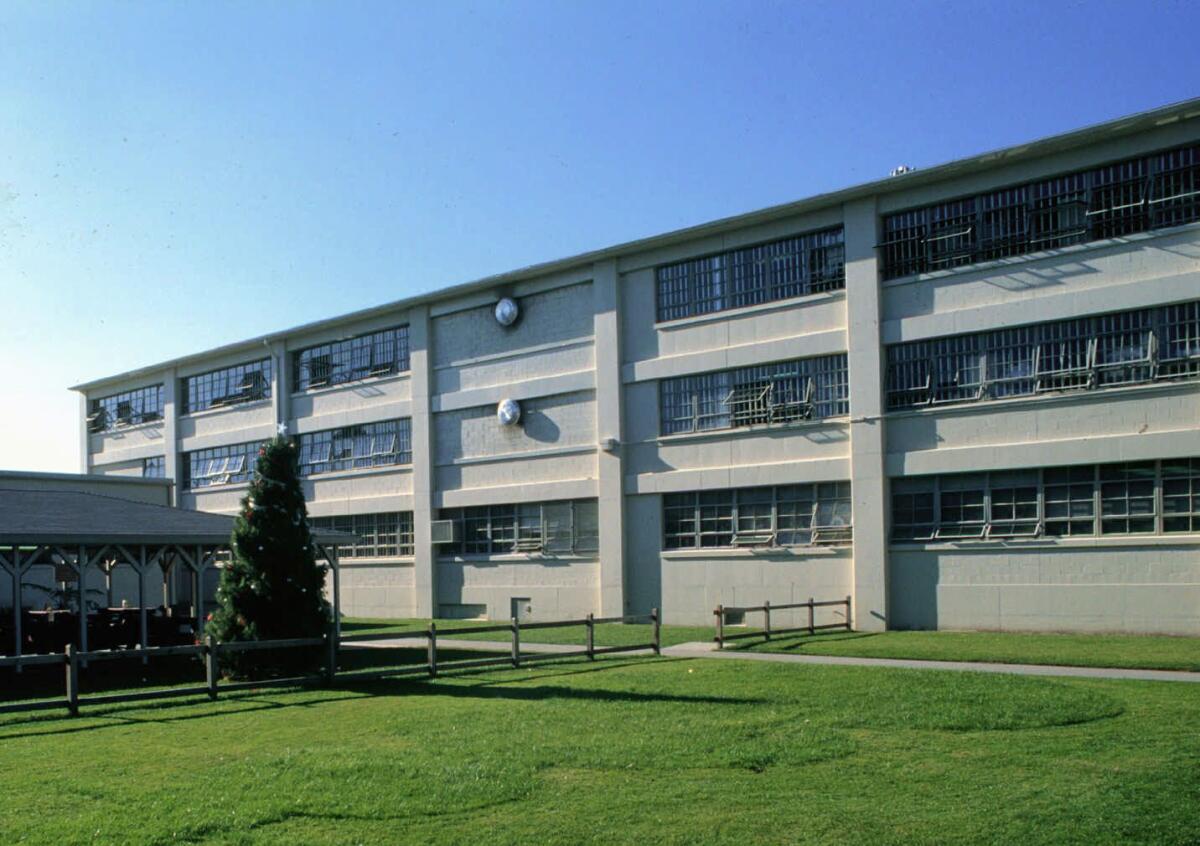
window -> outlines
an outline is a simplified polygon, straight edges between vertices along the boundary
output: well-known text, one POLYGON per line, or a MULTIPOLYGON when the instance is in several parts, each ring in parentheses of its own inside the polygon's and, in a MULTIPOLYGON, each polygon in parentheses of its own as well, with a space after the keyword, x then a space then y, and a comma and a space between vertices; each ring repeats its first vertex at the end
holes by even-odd
POLYGON ((295 352, 292 358, 293 363, 295 390, 304 390, 399 373, 409 369, 409 350, 408 327, 403 326, 321 345, 295 352))
POLYGON ((184 477, 183 481, 185 489, 197 489, 205 487, 249 481, 257 462, 259 450, 263 447, 262 443, 252 442, 194 451, 185 454, 183 465, 184 477))
POLYGON ((887 215, 883 219, 883 277, 889 279, 962 266, 976 262, 1023 254, 1200 220, 1200 146, 1191 146, 969 197, 887 215))
POLYGON ((144 458, 142 462, 142 478, 165 478, 165 456, 156 456, 154 457, 144 458))
POLYGON ((660 384, 660 429, 663 435, 783 423, 848 414, 848 379, 846 354, 833 355, 662 380, 660 384))
POLYGON ((183 412, 187 413, 265 399, 271 397, 271 358, 193 376, 184 380, 183 412))
POLYGON ((440 519, 455 521, 457 542, 440 547, 445 555, 498 555, 518 553, 568 554, 573 553, 595 553, 599 548, 598 503, 595 499, 557 502, 495 505, 441 510, 440 519))
POLYGON ((1200 457, 1148 461, 893 479, 892 484, 892 540, 897 541, 926 541, 933 539, 978 540, 1044 536, 1054 538, 1106 535, 1200 533, 1200 457))
POLYGON ((329 530, 346 532, 356 535, 357 541, 337 548, 339 559, 352 559, 405 557, 414 555, 413 512, 393 512, 310 518, 309 522, 312 530, 329 530))
POLYGON ((836 228, 659 267, 656 272, 657 308, 659 322, 838 289, 845 288, 843 229, 836 228))
POLYGON ((850 482, 823 483, 668 494, 663 496, 663 549, 680 549, 758 547, 780 547, 816 544, 846 544, 852 540, 850 482))
POLYGON ((993 399, 1058 391, 1083 390, 1200 376, 1200 300, 1167 306, 892 345, 887 348, 887 388, 889 409, 993 399))
POLYGON ((95 433, 110 431, 119 428, 160 420, 163 415, 163 386, 160 384, 102 398, 92 400, 87 421, 89 431, 95 433))
POLYGON ((411 463, 411 419, 384 421, 303 434, 298 437, 300 475, 305 476, 334 471, 411 463))

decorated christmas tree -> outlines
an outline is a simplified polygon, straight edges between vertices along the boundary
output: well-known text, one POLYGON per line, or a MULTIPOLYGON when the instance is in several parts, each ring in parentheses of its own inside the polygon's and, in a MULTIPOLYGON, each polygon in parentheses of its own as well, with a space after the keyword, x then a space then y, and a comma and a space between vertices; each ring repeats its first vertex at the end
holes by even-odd
MULTIPOLYGON (((218 605, 206 629, 220 642, 320 637, 327 631, 332 612, 324 597, 325 565, 318 565, 297 470, 296 447, 281 434, 260 449, 256 469, 232 531, 232 561, 222 569, 217 596, 218 605)), ((259 677, 267 674, 300 672, 320 662, 321 647, 238 652, 226 652, 221 655, 222 668, 236 677, 259 677)))

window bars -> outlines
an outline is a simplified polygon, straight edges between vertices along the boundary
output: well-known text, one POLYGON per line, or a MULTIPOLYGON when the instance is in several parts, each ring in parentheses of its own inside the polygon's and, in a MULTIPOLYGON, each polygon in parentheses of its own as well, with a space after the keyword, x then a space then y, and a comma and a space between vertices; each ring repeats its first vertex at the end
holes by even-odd
POLYGON ((1170 306, 891 345, 887 349, 887 385, 888 409, 896 409, 1028 395, 1058 391, 1082 390, 1200 376, 1200 300, 1170 306))
POLYGON ((413 515, 411 511, 404 511, 309 518, 311 529, 348 532, 356 536, 354 543, 338 546, 338 555, 341 560, 352 559, 406 557, 414 555, 413 515))
POLYGON ((845 288, 843 228, 826 230, 659 267, 656 272, 657 312, 659 321, 669 320, 845 288))
POLYGON ((456 525, 455 542, 441 546, 443 553, 451 555, 498 555, 518 553, 565 554, 584 554, 597 552, 599 548, 599 521, 597 500, 575 500, 540 503, 508 504, 445 509, 440 512, 440 519, 453 521, 456 525))
POLYGON ((754 548, 849 544, 852 539, 850 482, 821 483, 667 494, 663 498, 663 549, 754 548))
POLYGON ((412 463, 411 420, 405 418, 348 426, 337 429, 301 434, 298 438, 300 476, 306 476, 341 470, 376 467, 412 463))
POLYGON ((848 411, 848 378, 846 353, 662 380, 660 384, 660 432, 665 435, 784 423, 846 415, 848 411))
POLYGON ((164 406, 163 393, 163 386, 159 384, 92 400, 87 420, 88 430, 93 433, 100 433, 162 419, 164 406))
POLYGON ((271 358, 213 371, 185 378, 183 413, 188 413, 265 399, 271 397, 272 365, 271 358))
POLYGON ((1200 532, 1200 457, 1151 461, 902 478, 891 481, 893 541, 978 541, 996 539, 1200 532))
POLYGON ((1069 245, 1187 223, 1200 219, 1200 146, 1188 146, 1118 163, 884 216, 882 254, 885 280, 1069 245))
POLYGON ((409 349, 408 326, 399 327, 337 341, 293 352, 294 390, 305 390, 399 373, 409 369, 409 349))
POLYGON ((186 453, 183 464, 185 489, 194 489, 249 481, 258 459, 258 452, 265 444, 257 442, 249 442, 240 444, 205 449, 186 453))

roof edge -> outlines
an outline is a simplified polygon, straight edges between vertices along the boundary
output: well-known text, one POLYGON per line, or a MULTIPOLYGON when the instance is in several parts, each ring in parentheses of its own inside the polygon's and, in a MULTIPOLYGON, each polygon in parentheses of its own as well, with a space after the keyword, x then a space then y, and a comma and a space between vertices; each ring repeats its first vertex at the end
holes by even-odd
POLYGON ((999 148, 895 176, 891 176, 784 203, 524 267, 303 324, 73 385, 68 390, 83 392, 218 355, 267 345, 297 333, 317 330, 439 300, 461 296, 633 253, 668 246, 865 197, 914 188, 1008 163, 1027 160, 1150 129, 1170 122, 1200 118, 1200 97, 1169 104, 1008 147, 999 148))

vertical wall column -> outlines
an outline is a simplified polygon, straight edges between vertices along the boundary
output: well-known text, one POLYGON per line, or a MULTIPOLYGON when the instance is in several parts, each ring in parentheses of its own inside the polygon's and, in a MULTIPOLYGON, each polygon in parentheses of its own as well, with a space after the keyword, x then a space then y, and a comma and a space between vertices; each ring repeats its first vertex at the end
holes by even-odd
POLYGON ((620 285, 615 260, 595 263, 593 275, 594 309, 594 343, 598 448, 597 462, 600 568, 599 612, 603 617, 625 614, 625 533, 623 479, 623 393, 621 379, 620 285))
POLYGON ((87 419, 90 412, 88 396, 86 392, 80 392, 79 400, 80 408, 79 418, 80 422, 80 472, 86 474, 91 472, 92 463, 91 458, 89 425, 87 419))
POLYGON ((164 457, 165 476, 173 481, 171 504, 177 506, 180 500, 180 481, 181 483, 177 424, 180 412, 180 404, 178 400, 178 381, 176 369, 172 368, 164 372, 163 387, 163 397, 164 401, 162 434, 164 457))
POLYGON ((290 405, 292 390, 292 380, 293 376, 285 343, 281 341, 276 341, 270 345, 272 364, 272 381, 271 390, 273 411, 276 424, 288 424, 291 416, 290 405))
POLYGON ((433 518, 434 472, 434 456, 432 402, 433 385, 430 317, 428 306, 417 306, 409 311, 409 336, 412 416, 411 420, 415 587, 415 612, 417 616, 431 618, 437 615, 436 550, 431 541, 430 525, 433 518))
POLYGON ((885 449, 882 395, 882 351, 880 341, 880 288, 876 247, 878 240, 878 218, 874 198, 848 203, 844 209, 845 232, 851 463, 854 532, 853 553, 853 624, 860 631, 885 630, 887 623, 888 494, 885 470, 885 449))

